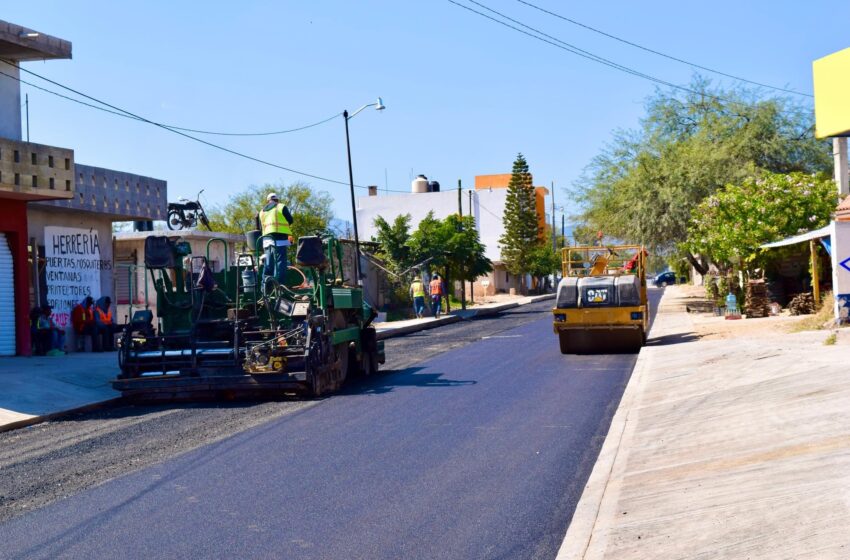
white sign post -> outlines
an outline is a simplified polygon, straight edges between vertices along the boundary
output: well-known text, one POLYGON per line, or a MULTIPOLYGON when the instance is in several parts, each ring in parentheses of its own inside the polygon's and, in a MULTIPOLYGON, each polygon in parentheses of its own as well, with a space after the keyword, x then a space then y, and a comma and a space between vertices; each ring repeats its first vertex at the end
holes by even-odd
POLYGON ((47 302, 53 309, 53 316, 57 326, 64 328, 69 325, 71 312, 74 306, 88 296, 92 296, 95 300, 101 296, 101 270, 111 270, 111 262, 101 260, 100 241, 97 230, 49 226, 45 230, 45 242, 47 302))
POLYGON ((850 222, 842 221, 832 221, 831 248, 833 293, 835 297, 835 318, 844 324, 850 321, 850 222))

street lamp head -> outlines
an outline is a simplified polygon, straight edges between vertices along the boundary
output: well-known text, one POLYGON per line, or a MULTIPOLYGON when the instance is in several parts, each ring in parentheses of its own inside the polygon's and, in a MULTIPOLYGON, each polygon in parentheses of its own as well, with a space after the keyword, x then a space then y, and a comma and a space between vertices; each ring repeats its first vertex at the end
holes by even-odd
POLYGON ((381 111, 385 109, 386 108, 381 97, 378 97, 377 102, 375 107, 377 111, 381 111))

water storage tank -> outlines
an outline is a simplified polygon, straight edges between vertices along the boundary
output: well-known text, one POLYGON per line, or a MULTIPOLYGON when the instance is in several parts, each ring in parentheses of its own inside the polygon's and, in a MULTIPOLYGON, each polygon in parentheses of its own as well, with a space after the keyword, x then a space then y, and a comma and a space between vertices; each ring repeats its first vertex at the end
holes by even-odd
POLYGON ((439 182, 435 181, 430 181, 429 184, 429 192, 440 192, 440 186, 439 182))
POLYGON ((412 181, 411 185, 411 189, 412 193, 424 193, 428 192, 428 187, 429 183, 427 177, 420 174, 412 181))

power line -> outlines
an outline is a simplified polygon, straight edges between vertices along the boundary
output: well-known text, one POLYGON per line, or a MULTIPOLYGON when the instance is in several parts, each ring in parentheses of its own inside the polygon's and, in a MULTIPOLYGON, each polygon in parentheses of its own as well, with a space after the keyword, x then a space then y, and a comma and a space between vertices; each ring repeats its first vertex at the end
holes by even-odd
POLYGON ((691 62, 644 46, 614 35, 536 5, 525 0, 516 0, 520 3, 559 19, 566 21, 575 25, 620 42, 656 55, 696 68, 732 79, 765 88, 792 94, 813 98, 813 95, 766 84, 758 82, 727 73, 691 62))
POLYGON ((576 55, 635 76, 672 88, 726 102, 735 102, 732 100, 704 92, 700 92, 687 87, 675 84, 617 63, 568 43, 509 17, 474 0, 469 1, 509 21, 513 22, 534 32, 530 33, 526 31, 467 6, 459 3, 454 0, 446 0, 450 3, 525 35, 576 55))
POLYGON ((182 131, 203 134, 225 136, 239 136, 243 137, 260 136, 267 136, 280 135, 304 130, 321 125, 342 116, 342 113, 337 113, 329 117, 314 123, 292 129, 266 132, 242 133, 209 131, 180 127, 172 125, 164 125, 169 128, 182 131))
MULTIPOLYGON (((278 135, 308 129, 328 122, 342 115, 342 113, 338 113, 321 121, 293 129, 270 132, 250 133, 235 133, 207 131, 185 128, 163 123, 156 123, 171 129, 204 134, 230 136, 263 136, 278 135)), ((145 119, 138 118, 129 114, 110 110, 100 106, 88 103, 37 85, 33 83, 1 71, 0 74, 38 90, 85 106, 129 119, 145 122, 145 119)))
MULTIPOLYGON (((258 158, 196 137, 163 124, 152 121, 126 110, 103 101, 19 66, 20 70, 63 89, 113 110, 118 112, 122 116, 126 116, 163 129, 173 133, 216 149, 259 163, 295 174, 331 183, 348 186, 348 182, 336 180, 301 171, 258 158)), ((0 58, 3 63, 12 66, 10 62, 0 58)), ((366 190, 367 186, 353 185, 366 190)))

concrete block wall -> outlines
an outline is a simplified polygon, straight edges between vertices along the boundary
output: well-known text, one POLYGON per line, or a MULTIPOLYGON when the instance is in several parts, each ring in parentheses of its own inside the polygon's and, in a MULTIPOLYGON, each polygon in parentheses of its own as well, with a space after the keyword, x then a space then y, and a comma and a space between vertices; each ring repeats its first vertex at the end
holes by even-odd
POLYGON ((58 208, 95 212, 102 215, 109 215, 113 221, 146 220, 164 220, 167 212, 167 185, 166 181, 124 172, 86 165, 78 164, 74 167, 75 194, 71 200, 42 202, 38 203, 58 208))
POLYGON ((63 203, 74 196, 74 154, 73 150, 51 146, 0 138, 0 192, 14 193, 24 199, 35 200, 42 198, 64 198, 63 203))

